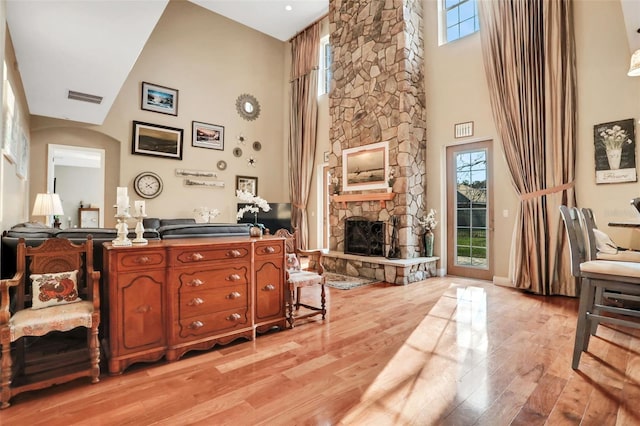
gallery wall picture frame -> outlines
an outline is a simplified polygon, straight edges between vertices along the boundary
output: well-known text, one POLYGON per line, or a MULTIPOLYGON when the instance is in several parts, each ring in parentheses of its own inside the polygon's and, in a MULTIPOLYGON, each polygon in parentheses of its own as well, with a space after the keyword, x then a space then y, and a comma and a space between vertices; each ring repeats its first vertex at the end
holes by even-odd
POLYGON ((4 80, 3 109, 3 131, 2 150, 5 157, 11 164, 16 164, 19 154, 19 145, 20 119, 20 111, 17 107, 16 100, 11 84, 9 80, 4 80))
POLYGON ((173 159, 182 160, 183 146, 183 129, 175 128, 137 121, 133 121, 132 142, 132 154, 153 156, 173 159))
POLYGON ((596 184, 603 184, 629 182, 637 182, 636 159, 636 145, 635 138, 634 119, 624 119, 624 120, 602 123, 594 125, 594 145, 596 184))
POLYGON ((343 178, 343 191, 349 191, 379 189, 384 189, 388 188, 389 159, 388 145, 388 141, 385 141, 343 150, 342 166, 343 178))
POLYGON ((198 179, 188 178, 184 178, 184 186, 197 187, 201 187, 212 188, 217 187, 222 188, 226 187, 224 181, 218 181, 198 179))
POLYGON ((192 146, 197 147, 219 150, 224 150, 224 126, 195 121, 192 121, 192 146))
POLYGON ((178 90, 147 82, 142 82, 141 108, 144 110, 177 116, 178 114, 178 90))
POLYGON ((23 130, 20 135, 19 151, 18 154, 16 172, 17 176, 22 179, 27 179, 28 172, 29 154, 29 141, 23 130))
POLYGON ((243 190, 251 193, 255 196, 257 196, 258 186, 258 178, 249 176, 242 176, 236 175, 236 190, 243 190))
POLYGON ((216 178, 218 174, 213 171, 205 170, 180 169, 175 169, 176 176, 185 177, 196 177, 201 178, 205 177, 210 178, 216 178))

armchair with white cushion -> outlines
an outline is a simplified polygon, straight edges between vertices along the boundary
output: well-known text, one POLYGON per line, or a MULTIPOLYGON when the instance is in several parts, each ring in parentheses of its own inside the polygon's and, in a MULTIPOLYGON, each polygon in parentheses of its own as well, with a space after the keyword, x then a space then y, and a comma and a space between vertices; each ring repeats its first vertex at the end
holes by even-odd
POLYGON ((98 331, 100 320, 100 301, 99 286, 100 272, 93 269, 93 246, 91 234, 83 243, 75 244, 66 238, 50 238, 37 247, 27 246, 23 238, 17 244, 16 273, 12 278, 0 280, 0 345, 2 353, 0 381, 0 408, 8 408, 12 397, 22 392, 39 389, 86 376, 90 377, 92 383, 98 383, 100 373, 98 331), (54 343, 62 338, 60 334, 70 332, 79 327, 87 328, 85 336, 81 336, 87 348, 80 351, 76 364, 69 364, 68 357, 52 356, 49 360, 42 354, 39 367, 30 364, 39 357, 30 357, 29 369, 25 360, 29 354, 28 342, 36 342, 47 336, 54 343))
POLYGON ((292 234, 287 229, 280 229, 276 231, 275 236, 285 238, 286 263, 287 299, 288 310, 287 319, 291 328, 293 328, 296 320, 310 317, 321 314, 323 321, 326 316, 326 300, 324 268, 322 264, 322 250, 301 250, 297 248, 296 242, 297 230, 292 234), (301 289, 307 287, 315 287, 320 286, 320 304, 319 306, 301 302, 301 289), (305 258, 306 266, 301 266, 301 258, 305 258), (300 307, 306 308, 306 313, 299 313, 300 307))

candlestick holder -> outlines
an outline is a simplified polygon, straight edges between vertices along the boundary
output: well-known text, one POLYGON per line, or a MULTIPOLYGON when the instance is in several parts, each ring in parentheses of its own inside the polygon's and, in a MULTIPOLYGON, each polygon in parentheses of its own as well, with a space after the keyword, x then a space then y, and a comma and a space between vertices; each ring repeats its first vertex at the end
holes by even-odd
POLYGON ((131 216, 127 213, 116 214, 115 217, 117 220, 116 231, 117 229, 117 238, 112 241, 113 246, 132 246, 132 241, 127 237, 128 233, 128 226, 126 220, 131 216))
POLYGON ((137 220, 136 226, 135 229, 136 237, 132 242, 133 244, 140 245, 144 245, 148 244, 148 240, 143 237, 144 233, 144 230, 143 219, 148 216, 144 215, 138 215, 133 217, 137 220))

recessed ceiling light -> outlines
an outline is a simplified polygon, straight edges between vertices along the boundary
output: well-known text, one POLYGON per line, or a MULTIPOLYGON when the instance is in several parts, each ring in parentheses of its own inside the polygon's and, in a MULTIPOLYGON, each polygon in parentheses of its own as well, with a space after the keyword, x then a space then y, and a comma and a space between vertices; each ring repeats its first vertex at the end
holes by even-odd
POLYGON ((286 11, 292 11, 292 9, 293 9, 291 5, 286 5, 285 8, 286 11))

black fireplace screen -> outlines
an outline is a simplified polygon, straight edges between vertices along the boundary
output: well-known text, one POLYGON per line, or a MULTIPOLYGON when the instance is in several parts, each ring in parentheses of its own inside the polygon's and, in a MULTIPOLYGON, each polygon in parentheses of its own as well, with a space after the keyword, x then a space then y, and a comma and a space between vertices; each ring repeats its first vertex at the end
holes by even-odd
POLYGON ((344 252, 347 254, 355 254, 369 256, 384 256, 384 248, 385 224, 381 221, 370 221, 362 217, 351 217, 346 219, 345 226, 344 252))

